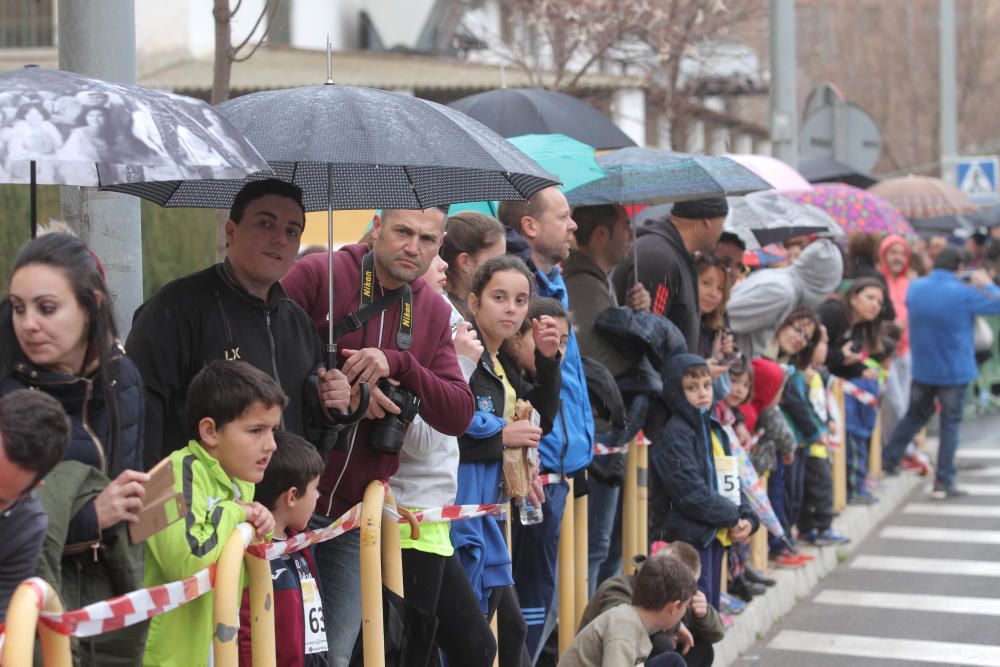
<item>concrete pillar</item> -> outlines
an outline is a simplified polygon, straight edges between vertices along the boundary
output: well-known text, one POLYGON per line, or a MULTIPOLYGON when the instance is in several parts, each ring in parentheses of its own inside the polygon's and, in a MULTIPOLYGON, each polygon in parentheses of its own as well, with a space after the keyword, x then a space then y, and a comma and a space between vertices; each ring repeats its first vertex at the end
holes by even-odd
POLYGON ((754 151, 754 143, 752 135, 745 133, 738 133, 733 142, 733 152, 742 154, 753 153, 754 151))
POLYGON ((707 153, 710 155, 721 155, 728 152, 733 152, 730 148, 729 144, 730 140, 730 133, 727 127, 720 125, 716 125, 711 128, 709 135, 708 148, 707 153))
POLYGON ((687 145, 686 152, 694 154, 704 154, 706 145, 706 130, 705 123, 700 120, 691 120, 688 124, 687 145))
POLYGON ((612 119, 617 126, 639 146, 646 146, 646 114, 645 91, 641 89, 619 89, 614 92, 612 102, 612 119))
MULTIPOLYGON (((100 259, 104 267, 120 335, 124 340, 130 327, 132 315, 143 299, 142 278, 142 255, 139 199, 130 196, 99 191, 94 188, 62 187, 61 192, 62 214, 65 220, 100 259)), ((136 83, 135 29, 134 0, 101 0, 97 2, 81 2, 77 0, 58 0, 58 48, 60 69, 118 83, 136 83)))

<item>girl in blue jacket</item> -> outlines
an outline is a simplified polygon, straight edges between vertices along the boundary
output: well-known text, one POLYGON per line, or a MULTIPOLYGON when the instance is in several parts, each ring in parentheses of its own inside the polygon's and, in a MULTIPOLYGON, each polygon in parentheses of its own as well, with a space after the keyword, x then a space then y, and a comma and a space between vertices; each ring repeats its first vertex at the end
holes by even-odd
MULTIPOLYGON (((536 448, 544 432, 551 430, 559 405, 560 376, 559 357, 560 333, 551 317, 543 317, 531 322, 536 350, 536 384, 530 388, 523 382, 517 366, 501 349, 504 342, 517 335, 527 314, 533 287, 532 275, 524 263, 515 257, 501 256, 489 260, 478 268, 467 303, 484 347, 483 355, 469 382, 476 402, 476 411, 469 429, 459 440, 458 504, 506 503, 509 497, 502 486, 502 465, 504 448, 536 448), (518 398, 528 400, 540 416, 540 427, 525 419, 515 420, 515 409, 518 398)), ((525 664, 527 653, 524 644, 526 628, 512 584, 511 561, 500 523, 492 516, 452 523, 452 542, 485 612, 498 614, 499 660, 501 667, 525 664)), ((538 507, 540 498, 531 499, 538 507)))

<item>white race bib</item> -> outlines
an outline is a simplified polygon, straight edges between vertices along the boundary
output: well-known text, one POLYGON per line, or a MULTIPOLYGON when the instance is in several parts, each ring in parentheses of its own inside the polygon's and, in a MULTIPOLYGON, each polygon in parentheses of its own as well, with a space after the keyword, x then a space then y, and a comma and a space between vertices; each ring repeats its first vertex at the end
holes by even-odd
POLYGON ((305 654, 325 653, 328 649, 322 601, 316 581, 312 575, 304 558, 293 558, 299 579, 303 602, 303 613, 305 628, 305 654))
POLYGON ((740 483, 737 458, 734 456, 717 456, 714 458, 715 464, 718 493, 738 506, 741 504, 740 483))

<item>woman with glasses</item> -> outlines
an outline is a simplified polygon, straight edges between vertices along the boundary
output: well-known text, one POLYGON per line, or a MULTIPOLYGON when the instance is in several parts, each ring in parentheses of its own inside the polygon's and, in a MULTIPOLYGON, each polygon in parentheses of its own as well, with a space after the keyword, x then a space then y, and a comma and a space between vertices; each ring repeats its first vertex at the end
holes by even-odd
MULTIPOLYGON (((63 461, 49 474, 40 494, 49 516, 49 532, 38 572, 57 584, 65 608, 73 609, 134 590, 142 585, 142 548, 131 544, 126 527, 137 520, 149 476, 143 471, 143 390, 139 372, 118 343, 109 292, 96 258, 80 240, 68 234, 49 233, 27 243, 16 258, 9 284, 9 294, 0 306, 0 395, 23 389, 42 391, 59 400, 71 421, 70 442, 63 461)), ((141 662, 146 626, 142 624, 75 643, 76 659, 83 665, 133 665, 141 662)))

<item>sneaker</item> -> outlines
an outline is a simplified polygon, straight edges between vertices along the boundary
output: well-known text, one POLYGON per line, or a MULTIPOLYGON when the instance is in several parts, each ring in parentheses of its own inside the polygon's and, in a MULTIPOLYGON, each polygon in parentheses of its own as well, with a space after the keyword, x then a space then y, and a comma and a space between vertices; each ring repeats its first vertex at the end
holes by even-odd
POLYGON ((763 573, 748 565, 745 568, 745 577, 748 581, 764 585, 766 587, 772 587, 776 585, 776 580, 768 577, 763 573))
POLYGON ((848 505, 871 505, 880 502, 878 498, 868 493, 857 493, 848 499, 848 505))
POLYGON ((806 561, 801 560, 798 554, 793 554, 791 551, 785 550, 774 555, 771 560, 777 568, 794 569, 804 568, 806 561))
POLYGON ((929 465, 917 455, 908 454, 903 457, 900 462, 900 467, 903 469, 917 472, 919 476, 927 476, 930 471, 929 465))
POLYGON ((935 482, 931 493, 931 497, 937 500, 941 500, 965 497, 969 495, 968 492, 961 489, 954 485, 948 486, 935 482))
POLYGON ((836 532, 831 528, 828 529, 817 535, 814 544, 821 546, 827 546, 843 544, 850 542, 850 538, 836 532))
POLYGON ((817 529, 812 529, 806 532, 800 532, 797 538, 797 542, 800 542, 813 545, 816 544, 817 534, 817 529))
POLYGON ((739 615, 745 611, 747 603, 725 593, 720 593, 720 612, 730 615, 739 615))

